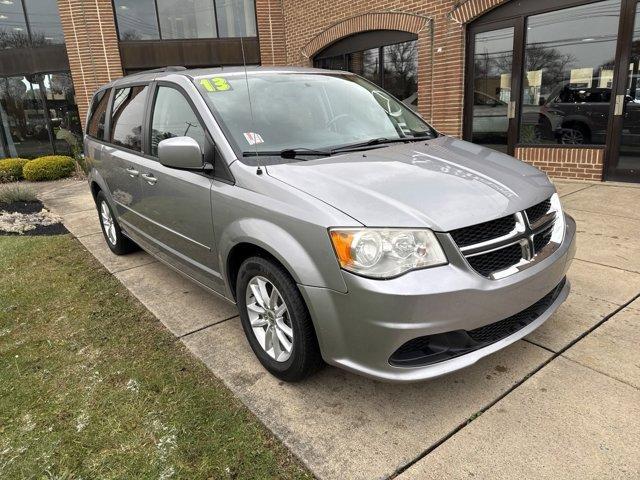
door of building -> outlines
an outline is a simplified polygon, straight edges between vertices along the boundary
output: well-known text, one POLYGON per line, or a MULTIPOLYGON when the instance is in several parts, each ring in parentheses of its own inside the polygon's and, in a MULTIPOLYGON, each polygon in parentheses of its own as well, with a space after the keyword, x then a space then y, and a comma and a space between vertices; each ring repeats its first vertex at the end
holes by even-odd
POLYGON ((613 88, 614 100, 609 122, 610 135, 608 144, 605 178, 609 180, 629 181, 640 182, 640 2, 636 0, 623 0, 619 34, 618 49, 616 57, 616 73, 613 88))
POLYGON ((520 58, 513 58, 519 54, 519 49, 515 48, 518 29, 515 21, 510 20, 476 28, 470 31, 468 49, 468 72, 465 95, 466 112, 465 137, 475 143, 481 144, 505 153, 512 154, 517 135, 517 128, 515 114, 516 94, 519 90, 519 76, 514 74, 514 67, 520 63, 520 58))

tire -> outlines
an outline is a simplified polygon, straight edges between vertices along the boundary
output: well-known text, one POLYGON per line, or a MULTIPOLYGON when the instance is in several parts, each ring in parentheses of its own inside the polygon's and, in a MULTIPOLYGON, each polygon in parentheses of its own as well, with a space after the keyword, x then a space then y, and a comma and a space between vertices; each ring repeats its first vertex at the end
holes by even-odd
POLYGON ((590 143, 590 133, 587 127, 581 124, 570 124, 562 128, 561 137, 561 143, 569 145, 581 145, 590 143))
POLYGON ((110 205, 109 205, 104 194, 101 190, 96 197, 96 204, 102 232, 106 242, 111 251, 117 255, 124 255, 140 249, 135 243, 128 238, 124 236, 119 225, 116 220, 110 205))
POLYGON ((300 381, 317 371, 323 364, 317 339, 309 312, 296 284, 289 274, 280 266, 268 259, 260 257, 252 257, 241 263, 236 282, 236 297, 242 325, 249 343, 257 358, 270 373, 280 379, 289 382, 300 381), (275 300, 275 307, 267 303, 268 308, 263 308, 255 293, 262 285, 268 294, 261 297, 275 300), (287 353, 286 343, 290 340, 290 349, 287 353), (274 291, 274 286, 278 296, 273 295, 274 291))

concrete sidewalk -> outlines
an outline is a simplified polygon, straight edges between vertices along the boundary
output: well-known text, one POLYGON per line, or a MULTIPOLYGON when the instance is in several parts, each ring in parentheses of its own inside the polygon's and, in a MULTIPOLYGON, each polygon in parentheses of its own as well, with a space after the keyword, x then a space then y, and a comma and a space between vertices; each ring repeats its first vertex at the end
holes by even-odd
POLYGON ((639 478, 640 470, 640 300, 633 301, 640 293, 640 187, 621 185, 556 182, 566 209, 578 220, 578 255, 568 275, 574 288, 568 300, 551 319, 529 337, 461 372, 428 382, 402 386, 379 383, 329 367, 305 383, 290 385, 271 377, 255 359, 245 339, 235 307, 214 297, 142 252, 123 257, 112 255, 104 242, 92 200, 85 182, 68 182, 44 186, 39 194, 49 209, 62 216, 69 231, 242 400, 320 479, 413 478, 639 478))

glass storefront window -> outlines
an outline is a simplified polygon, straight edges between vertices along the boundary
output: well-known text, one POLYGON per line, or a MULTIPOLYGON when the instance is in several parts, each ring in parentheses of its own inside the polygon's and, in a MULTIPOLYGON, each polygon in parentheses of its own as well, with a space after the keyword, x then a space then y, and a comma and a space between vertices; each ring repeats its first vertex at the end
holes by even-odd
POLYGON ((211 38, 218 36, 217 35, 213 0, 184 0, 180 2, 175 2, 175 0, 157 0, 158 18, 159 16, 161 34, 163 39, 211 38))
POLYGON ((255 13, 255 4, 254 0, 215 0, 216 12, 220 37, 252 37, 257 35, 255 13))
POLYGON ((28 47, 30 44, 23 7, 21 1, 10 1, 8 2, 0 2, 0 49, 28 47))
POLYGON ((473 61, 473 108, 472 141, 503 152, 507 152, 509 123, 508 110, 508 103, 511 99, 511 92, 514 28, 510 27, 502 29, 479 33, 475 37, 475 45, 473 61))
POLYGON ((411 41, 383 47, 383 80, 384 88, 389 91, 406 104, 417 104, 417 41, 411 41))
POLYGON ((72 154, 81 147, 82 135, 81 123, 76 105, 75 94, 70 73, 43 74, 41 84, 45 98, 45 102, 51 125, 51 130, 54 138, 56 153, 72 154))
POLYGON ((380 68, 379 64, 380 60, 379 48, 366 50, 352 53, 347 55, 348 70, 361 76, 375 83, 380 84, 382 83, 380 77, 380 68))
POLYGON ((417 40, 412 40, 389 45, 352 52, 346 54, 327 57, 315 60, 315 66, 319 68, 350 71, 363 77, 380 86, 411 107, 416 107, 418 102, 417 93, 417 40))
POLYGON ((527 20, 526 39, 519 139, 520 143, 561 144, 605 144, 613 78, 620 7, 620 0, 608 0, 601 2, 530 16, 527 20))
POLYGON ((80 149, 82 133, 71 77, 68 72, 42 74, 0 78, 0 158, 18 156, 28 158, 54 153, 72 155, 80 149))
POLYGON ((22 157, 31 158, 41 155, 53 153, 53 149, 44 106, 44 101, 42 97, 39 84, 36 78, 17 77, 0 78, 0 114, 2 118, 3 136, 3 142, 7 151, 6 155, 10 157, 22 157))
POLYGON ((114 0, 114 8, 116 15, 120 40, 156 40, 160 38, 156 12, 155 0, 114 0))
POLYGON ((221 37, 257 37, 255 0, 182 0, 178 2, 174 0, 113 0, 120 41, 143 40, 212 38, 221 37))
POLYGON ((25 4, 31 35, 32 45, 36 46, 54 44, 64 44, 64 38, 56 0, 25 0, 25 4))

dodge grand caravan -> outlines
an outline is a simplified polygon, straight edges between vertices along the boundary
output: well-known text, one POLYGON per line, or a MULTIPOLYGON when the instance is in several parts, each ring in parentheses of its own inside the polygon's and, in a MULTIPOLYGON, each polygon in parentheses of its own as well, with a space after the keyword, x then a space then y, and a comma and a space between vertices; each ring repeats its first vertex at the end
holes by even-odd
POLYGON ((545 173, 504 154, 440 134, 411 109, 375 85, 352 73, 300 68, 235 68, 188 70, 170 67, 120 79, 97 90, 88 115, 85 148, 91 189, 107 245, 116 254, 126 254, 138 246, 208 290, 236 304, 249 345, 264 367, 282 380, 297 381, 318 369, 324 362, 377 379, 406 382, 427 379, 465 367, 527 335, 546 321, 566 298, 570 288, 565 276, 575 251, 575 222, 563 212, 558 195, 545 173))

